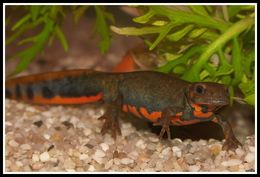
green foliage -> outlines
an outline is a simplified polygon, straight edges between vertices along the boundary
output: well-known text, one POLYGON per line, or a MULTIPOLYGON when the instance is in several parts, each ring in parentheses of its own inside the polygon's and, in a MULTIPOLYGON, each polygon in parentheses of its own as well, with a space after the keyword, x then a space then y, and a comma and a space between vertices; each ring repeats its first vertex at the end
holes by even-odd
MULTIPOLYGON (((24 49, 10 58, 18 58, 19 62, 16 67, 14 71, 11 72, 9 76, 16 74, 26 69, 33 59, 35 59, 38 54, 42 52, 47 44, 51 44, 54 38, 58 39, 65 52, 69 51, 69 45, 67 40, 61 28, 62 21, 71 11, 73 15, 76 24, 79 20, 89 7, 90 6, 57 6, 35 5, 28 6, 16 6, 23 9, 26 13, 19 19, 10 27, 9 26, 11 20, 7 17, 7 28, 11 28, 12 34, 6 38, 6 45, 11 45, 9 44, 15 43, 18 45, 31 44, 29 48, 24 49), (34 36, 30 36, 26 38, 22 38, 25 32, 34 30, 40 28, 42 28, 40 32, 34 36)), ((110 44, 110 33, 108 25, 107 20, 114 22, 114 19, 111 13, 106 12, 104 7, 100 6, 93 6, 95 10, 97 19, 96 22, 96 27, 98 32, 101 37, 100 48, 101 52, 104 53, 108 51, 110 44)))
POLYGON ((181 75, 182 79, 194 82, 199 81, 210 81, 223 83, 228 85, 232 88, 233 87, 239 86, 245 95, 244 101, 250 104, 254 104, 254 75, 252 70, 254 70, 254 20, 255 10, 254 6, 237 5, 229 6, 210 6, 192 5, 188 6, 139 6, 138 8, 143 9, 143 14, 132 20, 137 23, 139 27, 121 27, 111 26, 111 30, 119 34, 130 36, 142 36, 148 45, 150 50, 158 50, 169 62, 155 70, 169 73, 172 72, 181 75), (250 54, 250 58, 246 57, 250 54), (250 87, 250 91, 246 90, 250 87))

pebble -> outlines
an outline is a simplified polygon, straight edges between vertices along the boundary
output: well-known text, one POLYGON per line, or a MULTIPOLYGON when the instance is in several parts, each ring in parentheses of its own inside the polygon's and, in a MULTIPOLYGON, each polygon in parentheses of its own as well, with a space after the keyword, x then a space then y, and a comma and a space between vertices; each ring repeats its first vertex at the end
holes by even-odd
POLYGON ((49 134, 45 134, 43 135, 45 139, 49 140, 51 136, 49 134))
POLYGON ((5 124, 7 126, 12 126, 13 125, 12 122, 6 121, 5 124))
POLYGON ((231 159, 227 161, 224 161, 220 164, 223 166, 232 166, 239 165, 243 162, 241 160, 235 159, 231 159))
POLYGON ((104 168, 107 169, 111 168, 113 164, 113 159, 110 160, 106 163, 104 168))
POLYGON ((17 103, 19 104, 16 104, 16 108, 20 109, 24 109, 25 105, 21 103, 17 103))
POLYGON ((47 162, 48 161, 50 157, 48 152, 42 152, 44 153, 40 154, 40 161, 43 162, 47 162))
POLYGON ((96 157, 103 157, 107 154, 105 154, 104 151, 97 149, 94 155, 96 157))
POLYGON ((152 142, 158 142, 159 140, 159 138, 157 137, 149 137, 148 139, 152 142))
POLYGON ((28 144, 23 144, 19 147, 21 147, 21 149, 26 150, 30 150, 31 148, 32 147, 28 144))
POLYGON ((80 154, 79 158, 80 160, 84 160, 90 157, 86 154, 80 154))
POLYGON ((40 170, 43 166, 44 165, 40 162, 37 162, 32 164, 32 169, 35 170, 40 170))
POLYGON ((101 143, 100 145, 103 151, 107 151, 109 148, 109 146, 105 143, 101 143))
POLYGON ((10 140, 8 144, 13 147, 18 147, 19 144, 14 140, 10 140))
POLYGON ((255 151, 255 147, 253 146, 249 146, 249 150, 254 153, 255 151))
POLYGON ((92 130, 87 128, 85 128, 83 132, 85 136, 89 136, 92 132, 92 130))
POLYGON ((134 161, 132 159, 128 158, 122 158, 120 162, 121 162, 121 164, 127 165, 133 163, 134 161))
POLYGON ((170 146, 169 148, 168 146, 167 148, 163 149, 161 153, 161 154, 165 156, 166 155, 168 155, 171 150, 170 146))
POLYGON ((138 147, 142 149, 145 149, 146 147, 146 145, 142 139, 141 139, 137 141, 135 145, 137 146, 135 147, 138 147))
POLYGON ((70 159, 66 159, 64 162, 64 168, 67 169, 74 169, 76 166, 75 162, 69 158, 70 159))
POLYGON ((22 167, 23 165, 24 164, 20 161, 16 161, 15 163, 18 167, 22 167))
POLYGON ((33 154, 32 157, 32 161, 34 162, 38 162, 40 159, 38 154, 33 154))
POLYGON ((176 146, 173 146, 172 148, 173 154, 177 156, 179 159, 182 155, 182 153, 181 149, 176 146))
POLYGON ((104 161, 102 157, 95 156, 91 157, 99 164, 102 164, 103 162, 104 161))
POLYGON ((90 165, 88 169, 88 171, 92 172, 96 170, 94 166, 92 165, 90 165))
POLYGON ((241 157, 244 155, 244 151, 240 148, 237 148, 235 151, 238 156, 241 157))
POLYGON ((250 153, 250 152, 246 155, 244 160, 247 162, 249 162, 249 163, 254 161, 255 159, 255 154, 254 153, 250 153))
POLYGON ((196 165, 190 165, 192 166, 188 166, 188 170, 191 172, 198 172, 199 171, 201 167, 196 165))

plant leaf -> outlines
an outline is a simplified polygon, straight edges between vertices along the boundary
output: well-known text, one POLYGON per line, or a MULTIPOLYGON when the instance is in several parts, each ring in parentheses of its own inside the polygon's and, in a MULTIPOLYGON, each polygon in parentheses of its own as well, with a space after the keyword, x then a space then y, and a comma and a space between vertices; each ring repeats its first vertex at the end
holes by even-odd
POLYGON ((141 16, 134 18, 133 19, 134 22, 143 24, 148 22, 155 14, 153 10, 152 9, 148 9, 150 10, 145 14, 141 16))
POLYGON ((207 12, 204 7, 205 6, 199 5, 191 5, 189 6, 192 10, 192 11, 196 13, 197 14, 204 16, 209 16, 207 12))
POLYGON ((31 14, 28 14, 26 15, 17 22, 15 24, 12 28, 11 30, 14 31, 15 30, 25 23, 31 18, 31 14))
POLYGON ((182 38, 189 32, 193 29, 194 25, 188 25, 186 26, 182 29, 169 35, 167 35, 167 39, 171 41, 175 41, 174 42, 178 41, 182 38))
POLYGON ((65 52, 67 52, 69 47, 67 40, 64 34, 58 25, 56 25, 55 30, 55 32, 63 48, 65 52))
POLYGON ((95 6, 96 16, 96 26, 97 30, 101 37, 100 48, 102 54, 106 53, 109 48, 110 44, 110 35, 108 26, 106 22, 105 17, 103 10, 99 6, 95 6))

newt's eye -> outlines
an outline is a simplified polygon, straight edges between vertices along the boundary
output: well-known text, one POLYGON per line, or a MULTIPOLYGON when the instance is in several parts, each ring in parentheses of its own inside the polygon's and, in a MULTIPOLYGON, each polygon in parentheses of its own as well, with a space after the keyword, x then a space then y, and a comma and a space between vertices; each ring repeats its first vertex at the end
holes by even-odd
POLYGON ((196 91, 196 93, 201 94, 203 94, 205 92, 205 88, 201 85, 197 85, 195 89, 196 91))

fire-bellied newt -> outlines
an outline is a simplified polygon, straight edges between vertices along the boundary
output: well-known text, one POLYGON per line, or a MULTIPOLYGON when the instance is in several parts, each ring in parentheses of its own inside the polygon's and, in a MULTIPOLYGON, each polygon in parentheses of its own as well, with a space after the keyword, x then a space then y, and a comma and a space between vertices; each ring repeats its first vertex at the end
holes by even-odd
POLYGON ((70 70, 66 71, 51 72, 26 76, 10 79, 5 82, 5 92, 6 98, 14 99, 24 101, 28 103, 45 104, 81 104, 93 102, 103 101, 107 108, 105 114, 99 118, 105 120, 101 132, 103 134, 110 130, 115 138, 117 133, 122 134, 118 123, 119 111, 128 112, 138 117, 147 119, 151 121, 156 125, 161 125, 162 127, 160 134, 161 139, 166 132, 169 139, 170 139, 169 125, 174 125, 179 126, 199 123, 205 121, 212 121, 219 124, 222 128, 226 139, 222 149, 232 149, 237 147, 241 144, 235 137, 229 123, 215 112, 219 109, 229 104, 229 96, 227 86, 217 83, 203 82, 191 83, 174 77, 168 74, 151 71, 142 71, 123 73, 109 73, 87 70, 70 70))

